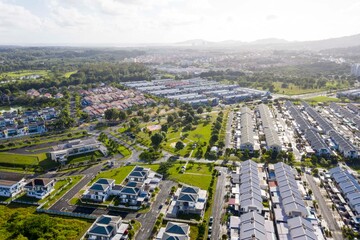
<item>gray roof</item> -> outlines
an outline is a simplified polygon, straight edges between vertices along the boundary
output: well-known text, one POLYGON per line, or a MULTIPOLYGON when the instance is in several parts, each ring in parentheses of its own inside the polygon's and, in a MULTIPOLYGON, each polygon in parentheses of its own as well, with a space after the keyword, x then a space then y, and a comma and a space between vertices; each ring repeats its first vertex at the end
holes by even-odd
POLYGON ((330 130, 329 135, 333 141, 334 141, 337 146, 338 144, 339 151, 344 153, 350 152, 352 151, 357 152, 357 150, 355 146, 352 143, 337 132, 335 131, 331 131, 330 130))
POLYGON ((292 211, 300 212, 303 216, 307 216, 307 211, 305 205, 298 188, 295 180, 293 171, 291 167, 281 162, 274 164, 274 168, 280 194, 282 200, 281 202, 284 210, 287 215, 291 215, 292 211))
POLYGON ((324 141, 318 133, 313 130, 308 130, 307 132, 306 130, 305 137, 306 139, 311 146, 313 150, 320 154, 326 154, 330 153, 330 150, 324 141))
POLYGON ((315 232, 314 228, 310 222, 301 217, 296 217, 288 219, 289 232, 290 232, 291 239, 296 240, 316 240, 318 239, 314 232, 315 232))
POLYGON ((309 106, 305 108, 306 112, 316 121, 324 132, 324 133, 328 134, 330 132, 328 131, 334 130, 332 125, 327 121, 325 120, 323 116, 322 116, 313 108, 309 106))
POLYGON ((254 126, 252 114, 251 110, 247 107, 243 107, 241 110, 240 122, 241 126, 241 132, 240 143, 243 144, 254 144, 254 139, 253 124, 254 126))
POLYGON ((268 106, 263 104, 260 104, 258 108, 262 122, 263 130, 265 135, 266 141, 268 147, 281 147, 281 143, 278 135, 276 130, 274 129, 275 125, 271 114, 268 106))
POLYGON ((240 240, 250 240, 254 239, 263 240, 267 240, 266 234, 265 223, 264 217, 255 212, 251 212, 241 215, 240 219, 240 240))
POLYGON ((257 164, 252 160, 248 160, 242 163, 241 162, 240 175, 240 205, 242 209, 246 211, 247 207, 256 207, 258 211, 262 211, 263 207, 261 194, 260 183, 258 172, 257 164))

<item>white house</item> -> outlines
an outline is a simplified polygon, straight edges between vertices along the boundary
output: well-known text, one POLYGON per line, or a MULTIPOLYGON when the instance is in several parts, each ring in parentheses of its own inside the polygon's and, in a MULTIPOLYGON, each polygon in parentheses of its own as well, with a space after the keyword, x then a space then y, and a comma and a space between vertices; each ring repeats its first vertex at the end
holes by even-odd
POLYGON ((26 183, 25 180, 24 176, 13 173, 10 173, 0 172, 0 196, 7 197, 14 197, 23 191, 23 188, 26 183))
POLYGON ((128 230, 129 224, 124 223, 122 222, 122 218, 119 216, 102 215, 94 222, 87 232, 86 237, 86 239, 91 240, 124 240, 128 239, 128 230))
POLYGON ((115 184, 115 180, 111 179, 106 179, 102 178, 100 179, 99 179, 87 190, 85 192, 82 197, 82 198, 86 200, 90 200, 99 202, 103 202, 110 196, 112 189, 113 188, 115 184))
POLYGON ((169 213, 172 215, 180 213, 189 214, 197 214, 201 216, 202 216, 205 210, 206 203, 207 199, 207 191, 205 190, 201 190, 200 188, 188 186, 184 186, 176 191, 174 199, 175 203, 173 208, 172 213, 169 213))
POLYGON ((49 195, 54 189, 55 181, 54 179, 36 178, 38 179, 33 179, 25 185, 24 189, 25 188, 27 192, 27 196, 32 197, 39 198, 37 199, 42 199, 49 195))
POLYGON ((156 240, 188 240, 191 238, 189 237, 190 231, 190 227, 188 224, 184 223, 182 223, 168 222, 166 226, 166 227, 161 228, 159 232, 156 237, 156 240))

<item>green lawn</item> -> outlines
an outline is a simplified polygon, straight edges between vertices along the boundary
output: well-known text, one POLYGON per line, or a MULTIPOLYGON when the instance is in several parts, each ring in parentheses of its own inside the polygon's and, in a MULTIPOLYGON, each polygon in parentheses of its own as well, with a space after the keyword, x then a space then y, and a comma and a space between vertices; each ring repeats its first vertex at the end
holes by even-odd
POLYGON ((77 71, 73 71, 69 72, 66 72, 64 75, 65 78, 68 78, 73 74, 77 73, 77 71))
MULTIPOLYGON (((179 154, 181 156, 186 156, 190 154, 192 150, 191 145, 194 143, 201 143, 205 142, 208 143, 211 136, 212 123, 216 119, 217 115, 213 113, 214 114, 210 114, 212 118, 210 122, 206 122, 204 119, 200 120, 198 125, 193 126, 193 129, 189 131, 183 132, 179 129, 175 131, 173 128, 169 128, 166 138, 167 138, 167 142, 163 145, 164 149, 175 154, 179 154), (177 152, 174 146, 179 140, 185 143, 185 148, 177 152), (183 140, 181 140, 181 134, 187 137, 183 140)), ((206 151, 206 146, 203 146, 202 149, 205 154, 206 151)), ((191 153, 194 158, 196 150, 191 153)))
POLYGON ((131 155, 132 152, 129 149, 122 145, 120 145, 118 149, 118 150, 123 157, 127 157, 131 155))
POLYGON ((43 70, 20 70, 22 71, 18 71, 8 72, 0 73, 0 78, 7 77, 13 79, 17 79, 21 77, 33 75, 48 76, 50 72, 51 71, 43 70))
POLYGON ((69 156, 68 159, 67 163, 70 164, 72 164, 85 161, 89 161, 93 159, 97 159, 103 157, 102 153, 100 151, 96 151, 94 152, 86 153, 78 155, 73 156, 69 156))
MULTIPOLYGON (((82 138, 86 136, 87 134, 84 135, 82 130, 70 129, 68 131, 61 133, 48 133, 45 135, 34 135, 26 136, 19 138, 8 139, 6 140, 0 141, 0 148, 2 151, 20 148, 22 147, 35 146, 42 144, 49 143, 54 143, 58 144, 59 142, 69 140, 82 138)), ((41 149, 43 148, 38 148, 41 149)))
MULTIPOLYGON (((207 190, 210 185, 212 175, 212 171, 214 166, 213 164, 195 163, 194 164, 188 163, 187 166, 186 171, 183 173, 180 172, 182 166, 186 164, 177 163, 172 166, 168 171, 170 175, 169 179, 189 185, 195 186, 205 190, 207 190)), ((152 169, 153 171, 157 171, 159 167, 159 164, 152 164, 148 165, 142 165, 143 167, 152 169)))
POLYGON ((134 167, 135 166, 125 166, 119 168, 113 169, 99 173, 96 177, 91 183, 92 183, 99 179, 100 178, 105 178, 114 179, 116 183, 117 184, 121 184, 134 167))
POLYGON ((190 235, 190 240, 197 240, 199 231, 198 230, 198 226, 194 225, 190 225, 190 233, 189 237, 190 235))
POLYGON ((316 103, 323 102, 321 103, 335 102, 339 102, 340 100, 340 99, 332 97, 324 96, 316 96, 318 97, 315 97, 311 98, 305 100, 308 102, 312 102, 316 103))
POLYGON ((303 89, 291 83, 288 84, 288 88, 281 88, 282 82, 274 82, 273 84, 275 88, 275 92, 280 94, 291 95, 296 95, 310 93, 318 92, 327 90, 326 88, 314 89, 303 89))
POLYGON ((27 207, 17 204, 11 204, 7 206, 0 205, 0 239, 64 239, 73 240, 80 239, 93 222, 91 221, 71 218, 50 216, 46 214, 36 214, 36 208, 32 206, 27 207))
POLYGON ((43 169, 47 169, 52 168, 58 165, 55 161, 53 161, 47 157, 46 153, 34 154, 29 155, 23 154, 17 154, 4 152, 0 152, 0 165, 6 167, 15 168, 35 168, 38 166, 42 167, 43 169))

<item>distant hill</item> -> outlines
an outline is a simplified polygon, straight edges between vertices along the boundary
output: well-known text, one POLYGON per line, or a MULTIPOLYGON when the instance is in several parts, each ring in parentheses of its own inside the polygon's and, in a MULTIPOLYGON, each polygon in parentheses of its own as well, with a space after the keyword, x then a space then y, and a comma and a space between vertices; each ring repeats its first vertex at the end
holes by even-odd
POLYGON ((181 42, 176 43, 175 45, 188 46, 205 46, 214 44, 214 42, 212 42, 200 39, 192 39, 194 40, 189 40, 181 42))
POLYGON ((355 35, 347 36, 336 38, 326 39, 322 40, 312 41, 298 42, 294 44, 295 46, 311 50, 319 50, 337 48, 346 48, 351 47, 360 46, 360 34, 355 35))
POLYGON ((248 49, 276 49, 299 50, 309 50, 318 51, 327 49, 342 48, 346 48, 360 46, 360 34, 356 34, 358 35, 347 36, 336 38, 312 41, 289 41, 282 39, 272 38, 262 39, 250 42, 245 42, 233 40, 228 40, 217 42, 212 42, 201 39, 188 40, 183 42, 175 43, 176 46, 183 46, 206 47, 234 47, 248 49))

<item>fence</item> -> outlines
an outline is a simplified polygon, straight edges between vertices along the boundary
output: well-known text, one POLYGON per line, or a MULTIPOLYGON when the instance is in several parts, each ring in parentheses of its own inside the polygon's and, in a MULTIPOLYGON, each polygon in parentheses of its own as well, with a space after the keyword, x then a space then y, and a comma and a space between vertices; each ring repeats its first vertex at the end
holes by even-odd
POLYGON ((35 210, 40 213, 46 213, 54 215, 58 215, 65 216, 81 218, 89 219, 93 220, 97 219, 97 216, 85 214, 79 213, 67 212, 57 211, 57 210, 41 209, 39 208, 35 210))

